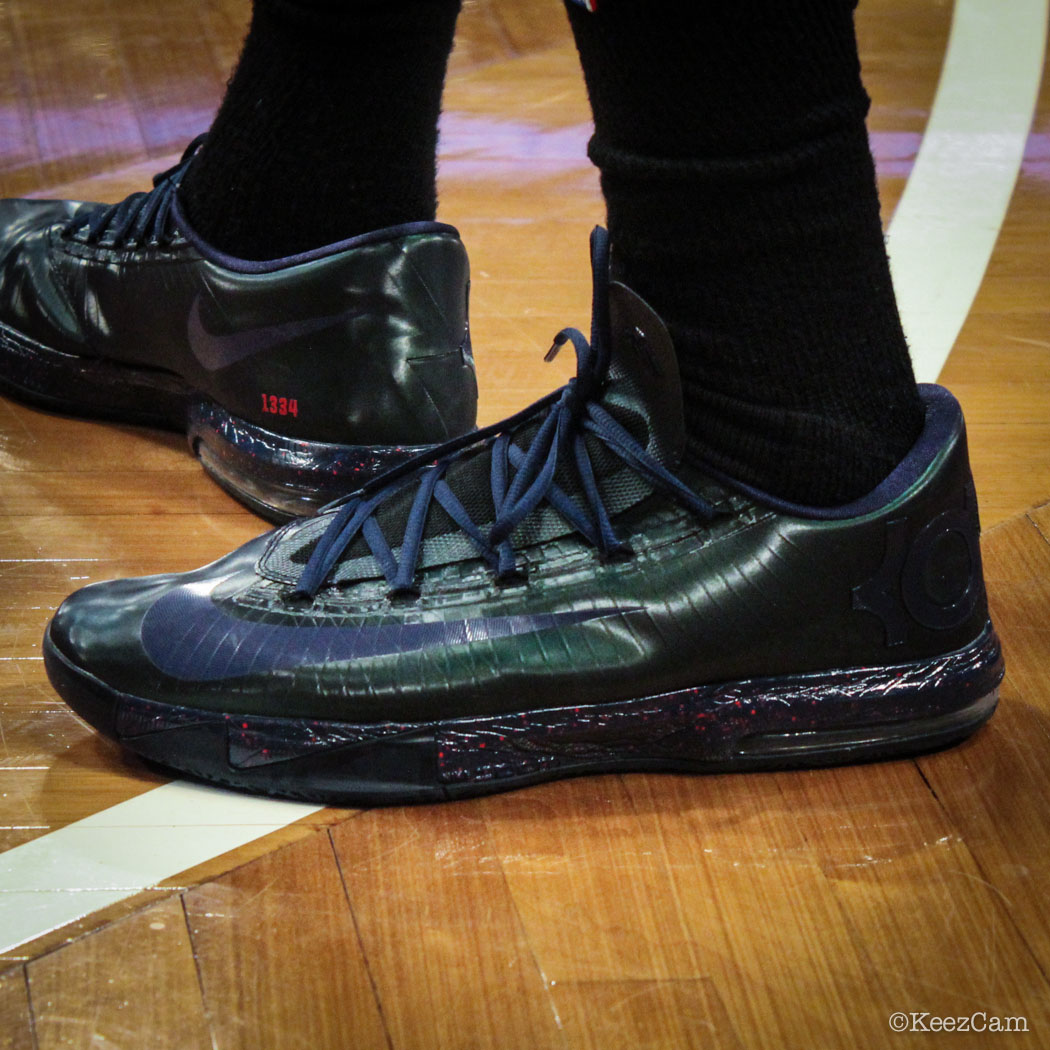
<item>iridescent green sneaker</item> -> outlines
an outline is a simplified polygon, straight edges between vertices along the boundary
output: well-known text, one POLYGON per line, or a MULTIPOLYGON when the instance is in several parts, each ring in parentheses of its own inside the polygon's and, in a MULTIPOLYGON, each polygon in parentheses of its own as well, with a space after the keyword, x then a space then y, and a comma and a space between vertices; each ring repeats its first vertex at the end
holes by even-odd
POLYGON ((179 213, 175 190, 201 139, 196 139, 178 166, 156 177, 154 189, 112 205, 68 201, 0 200, 0 393, 61 412, 184 430, 208 474, 237 498, 273 521, 307 514, 387 468, 474 427, 477 390, 467 324, 467 255, 454 227, 430 221, 372 232, 296 256, 259 262, 235 259, 202 242, 179 213))
POLYGON ((926 428, 904 461, 867 497, 835 509, 795 506, 683 464, 682 396, 673 348, 660 318, 628 288, 608 281, 606 236, 594 237, 595 305, 591 342, 571 328, 558 334, 554 348, 571 341, 578 357, 577 378, 522 413, 393 472, 311 519, 292 523, 195 572, 94 585, 67 599, 48 628, 44 649, 50 679, 68 703, 102 733, 170 769, 247 790, 340 803, 364 804, 455 799, 577 774, 637 770, 691 772, 770 769, 907 755, 953 743, 973 732, 993 712, 1003 665, 982 582, 977 511, 959 405, 940 387, 924 386, 926 428))

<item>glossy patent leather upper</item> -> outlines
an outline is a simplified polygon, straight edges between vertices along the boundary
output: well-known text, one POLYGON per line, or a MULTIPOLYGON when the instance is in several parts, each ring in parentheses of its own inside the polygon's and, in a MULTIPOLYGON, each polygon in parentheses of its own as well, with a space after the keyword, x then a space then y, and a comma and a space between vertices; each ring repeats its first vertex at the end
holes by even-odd
POLYGON ((97 205, 65 201, 0 200, 0 324, 8 338, 29 341, 55 351, 167 372, 236 415, 293 437, 347 444, 427 444, 466 432, 475 424, 476 386, 467 325, 468 262, 461 242, 452 227, 422 222, 342 244, 307 261, 274 262, 269 272, 255 272, 215 253, 206 253, 178 230, 170 241, 116 242, 106 234, 93 244, 83 221, 97 205), (262 395, 296 400, 295 417, 265 413, 262 395))
MULTIPOLYGON (((717 513, 709 519, 654 492, 635 494, 608 473, 600 481, 616 529, 631 547, 626 557, 605 558, 560 514, 545 521, 540 506, 515 536, 523 577, 502 581, 466 537, 460 547, 425 538, 417 562, 418 597, 393 593, 380 564, 370 555, 347 553, 310 600, 297 588, 315 543, 330 526, 338 508, 264 536, 197 572, 95 585, 74 594, 58 609, 48 637, 71 665, 84 668, 121 694, 206 710, 250 713, 359 722, 414 722, 637 698, 710 683, 847 668, 892 666, 947 654, 974 641, 988 622, 962 414, 949 393, 927 387, 928 427, 910 455, 870 497, 834 511, 786 507, 721 486, 681 467, 682 401, 673 351, 663 323, 636 297, 613 287, 613 376, 599 392, 602 404, 633 410, 649 431, 639 437, 651 454, 712 502, 717 513), (353 659, 317 655, 332 630, 362 643, 353 659), (512 619, 538 625, 522 634, 502 630, 512 619), (422 645, 411 640, 427 631, 448 640, 422 645), (404 646, 378 644, 402 630, 404 646), (259 656, 243 665, 246 640, 259 656)), ((399 534, 380 520, 389 540, 399 534)))

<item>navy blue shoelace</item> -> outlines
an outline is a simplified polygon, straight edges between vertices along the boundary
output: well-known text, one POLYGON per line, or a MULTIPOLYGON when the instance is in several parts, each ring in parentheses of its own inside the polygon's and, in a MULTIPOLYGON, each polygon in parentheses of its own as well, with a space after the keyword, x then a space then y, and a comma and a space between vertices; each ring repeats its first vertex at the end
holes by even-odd
POLYGON ((195 152, 207 136, 202 133, 191 141, 177 164, 153 177, 153 190, 136 192, 115 204, 99 204, 87 216, 81 213, 66 227, 69 234, 84 231, 82 239, 89 244, 97 244, 107 237, 107 246, 116 247, 130 243, 169 243, 175 232, 172 210, 176 189, 195 152))
POLYGON ((459 438, 380 477, 374 491, 367 486, 344 502, 321 537, 299 579, 294 596, 312 599, 329 578, 341 557, 358 535, 362 535, 394 594, 416 594, 415 578, 429 512, 435 500, 469 539, 499 579, 507 579, 520 573, 511 537, 518 525, 545 501, 607 558, 630 550, 611 524, 585 440, 589 434, 637 474, 702 518, 711 519, 715 508, 674 476, 595 400, 608 366, 608 234, 599 227, 592 236, 594 295, 591 342, 574 327, 560 331, 545 359, 550 361, 561 347, 571 341, 577 356, 577 374, 568 384, 510 418, 459 438), (450 466, 472 448, 487 442, 491 448, 490 485, 496 520, 486 529, 475 523, 444 477, 450 466), (375 517, 380 506, 405 484, 406 475, 418 476, 418 485, 400 546, 400 557, 396 556, 375 517), (563 456, 570 456, 578 474, 585 508, 553 481, 563 456), (526 452, 514 443, 515 432, 525 423, 540 424, 526 452))

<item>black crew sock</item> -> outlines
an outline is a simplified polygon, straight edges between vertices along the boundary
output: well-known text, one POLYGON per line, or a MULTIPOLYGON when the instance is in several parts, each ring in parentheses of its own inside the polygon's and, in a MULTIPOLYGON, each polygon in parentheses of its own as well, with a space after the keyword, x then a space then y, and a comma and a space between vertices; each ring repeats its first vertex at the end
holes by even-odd
POLYGON ((669 325, 683 377, 689 456, 781 497, 814 505, 840 504, 870 491, 906 453, 921 429, 923 416, 895 303, 881 229, 875 175, 864 123, 869 101, 861 83, 850 0, 741 0, 682 4, 602 0, 594 16, 571 4, 569 10, 596 122, 590 155, 601 170, 616 275, 650 302, 669 325))
POLYGON ((304 251, 372 230, 411 221, 433 220, 436 212, 435 159, 441 95, 460 0, 255 0, 250 28, 238 64, 204 146, 195 157, 179 191, 179 201, 188 221, 207 242, 226 252, 246 259, 269 259, 304 251))

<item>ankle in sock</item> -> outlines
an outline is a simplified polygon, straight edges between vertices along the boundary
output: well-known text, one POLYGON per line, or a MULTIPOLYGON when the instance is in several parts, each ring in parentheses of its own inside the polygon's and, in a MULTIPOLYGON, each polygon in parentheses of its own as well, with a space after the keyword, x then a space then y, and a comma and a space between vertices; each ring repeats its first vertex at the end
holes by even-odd
POLYGON ((869 102, 861 84, 850 2, 811 0, 789 6, 751 0, 733 5, 650 5, 624 0, 604 0, 597 16, 569 7, 595 117, 591 156, 601 171, 617 276, 650 301, 667 323, 675 342, 685 390, 689 456, 784 498, 817 505, 843 503, 872 489, 904 455, 921 430, 923 415, 892 290, 879 217, 877 190, 864 122, 869 102))
POLYGON ((180 206, 197 233, 216 248, 245 259, 269 259, 300 252, 383 227, 436 217, 435 159, 441 95, 460 0, 255 0, 250 28, 235 72, 208 136, 178 190, 180 206))

